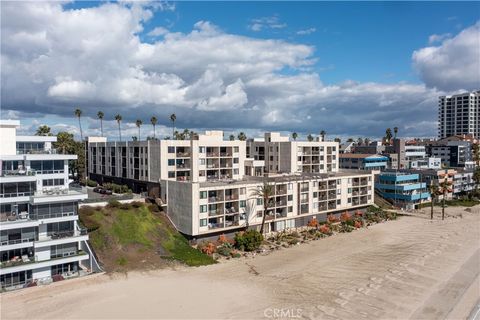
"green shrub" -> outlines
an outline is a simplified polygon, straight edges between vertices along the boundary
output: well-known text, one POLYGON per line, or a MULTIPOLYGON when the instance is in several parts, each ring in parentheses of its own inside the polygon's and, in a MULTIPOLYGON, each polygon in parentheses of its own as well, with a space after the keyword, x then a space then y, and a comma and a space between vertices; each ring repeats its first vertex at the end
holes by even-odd
POLYGON ((89 187, 96 187, 98 185, 96 181, 88 179, 86 182, 86 185, 89 187))
POLYGON ((130 210, 132 207, 130 203, 120 203, 119 208, 123 210, 130 210))
POLYGON ((107 206, 109 208, 118 208, 122 205, 121 204, 118 200, 114 199, 109 199, 107 206))
POLYGON ((250 231, 236 233, 234 239, 236 248, 245 251, 253 251, 259 248, 263 240, 263 235, 257 231, 255 230, 248 230, 250 231))
POLYGON ((240 258, 241 256, 241 254, 237 252, 232 252, 231 255, 233 258, 240 258))
POLYGON ((116 260, 117 264, 121 266, 125 266, 127 263, 127 259, 125 257, 121 257, 116 260))
POLYGON ((223 256, 227 257, 231 255, 232 249, 225 246, 222 246, 217 248, 217 253, 223 256))
POLYGON ((138 201, 134 201, 129 204, 134 208, 139 208, 145 205, 143 204, 145 203, 138 201))

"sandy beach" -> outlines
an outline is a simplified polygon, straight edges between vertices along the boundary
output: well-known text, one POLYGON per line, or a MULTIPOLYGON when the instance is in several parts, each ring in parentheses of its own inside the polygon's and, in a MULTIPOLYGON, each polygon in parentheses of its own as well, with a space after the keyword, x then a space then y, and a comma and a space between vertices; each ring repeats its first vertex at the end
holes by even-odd
MULTIPOLYGON (((479 268, 480 262, 480 207, 476 206, 471 213, 461 208, 447 208, 449 216, 445 221, 428 219, 426 213, 405 217, 348 234, 339 234, 329 238, 277 251, 268 255, 236 259, 205 267, 130 273, 126 275, 97 275, 9 293, 1 294, 1 319, 179 319, 258 319, 265 318, 352 319, 466 319, 480 298, 479 268)), ((437 216, 440 209, 435 208, 437 216)))

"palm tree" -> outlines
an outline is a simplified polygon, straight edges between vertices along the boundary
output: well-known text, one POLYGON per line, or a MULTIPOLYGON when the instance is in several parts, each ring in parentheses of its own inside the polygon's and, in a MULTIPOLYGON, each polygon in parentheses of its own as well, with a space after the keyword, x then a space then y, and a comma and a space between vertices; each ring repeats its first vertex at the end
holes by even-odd
POLYGON ((142 140, 141 139, 140 128, 143 123, 143 121, 139 119, 137 119, 135 123, 138 129, 138 141, 142 140))
POLYGON ((81 137, 81 141, 83 141, 83 133, 81 123, 80 117, 81 119, 82 112, 79 108, 75 109, 74 113, 77 118, 78 118, 80 133, 81 137))
POLYGON ((310 142, 314 140, 314 138, 310 133, 307 137, 307 140, 310 142))
POLYGON ((120 114, 116 114, 118 115, 114 115, 116 116, 114 117, 117 122, 118 126, 119 134, 119 140, 122 141, 121 132, 121 126, 122 116, 120 114))
POLYGON ((434 203, 435 199, 438 194, 438 187, 437 185, 433 183, 433 180, 429 186, 429 190, 431 195, 431 219, 433 219, 434 207, 434 203))
POLYGON ((100 119, 101 131, 101 135, 103 138, 103 123, 104 113, 102 111, 98 111, 97 115, 98 119, 100 119))
POLYGON ((254 197, 263 199, 263 206, 264 210, 262 218, 261 228, 260 229, 260 233, 263 234, 265 222, 267 214, 267 212, 271 204, 270 197, 274 196, 274 186, 265 182, 264 182, 263 186, 259 187, 255 190, 253 190, 252 195, 254 197))
POLYGON ((235 136, 232 134, 230 134, 229 139, 230 141, 234 141, 235 140, 235 136))
POLYGON ((350 142, 354 142, 354 139, 353 138, 349 138, 348 137, 347 142, 352 143, 350 142))
POLYGON ((243 141, 244 141, 248 138, 247 137, 244 132, 240 132, 238 135, 238 140, 243 141))
POLYGON ((335 139, 334 137, 334 142, 336 142, 340 144, 341 142, 341 138, 337 137, 335 139))
POLYGON ((444 220, 445 210, 445 206, 446 196, 448 192, 448 188, 451 184, 447 179, 446 177, 443 182, 440 185, 443 197, 442 200, 442 220, 444 220))
POLYGON ((364 143, 367 147, 370 143, 370 139, 369 138, 365 138, 364 141, 364 143))
POLYGON ((155 128, 158 121, 158 119, 154 116, 152 116, 150 120, 151 123, 153 127, 154 134, 154 138, 155 140, 156 136, 155 128))
POLYGON ((357 145, 361 146, 361 144, 362 146, 364 142, 362 138, 360 136, 357 140, 357 145))
POLYGON ((386 145, 390 145, 390 142, 392 137, 392 133, 390 128, 387 128, 385 134, 385 143, 386 145))
POLYGON ((397 138, 398 128, 399 127, 394 127, 394 138, 396 139, 397 138))
POLYGON ((293 138, 295 142, 296 140, 298 136, 299 135, 295 132, 292 133, 292 138, 293 138))
POLYGON ((322 137, 322 141, 325 141, 326 133, 326 131, 325 130, 321 130, 320 135, 322 137))
POLYGON ((45 125, 41 125, 37 130, 35 134, 37 136, 52 136, 51 129, 49 126, 45 125))
POLYGON ((174 137, 175 135, 174 136, 175 130, 175 126, 176 116, 174 113, 170 115, 170 119, 172 122, 172 133, 174 137))

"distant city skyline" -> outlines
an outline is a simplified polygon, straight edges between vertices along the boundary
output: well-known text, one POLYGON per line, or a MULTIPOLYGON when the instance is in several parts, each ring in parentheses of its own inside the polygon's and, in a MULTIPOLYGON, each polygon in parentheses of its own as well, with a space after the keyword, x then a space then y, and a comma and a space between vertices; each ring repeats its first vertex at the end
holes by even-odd
POLYGON ((134 120, 143 119, 142 138, 153 135, 150 116, 158 117, 157 136, 171 135, 170 113, 177 114, 176 128, 199 131, 217 129, 238 134, 241 130, 251 137, 265 131, 296 132, 304 136, 326 130, 328 137, 382 137, 387 127, 398 127, 401 137, 435 137, 437 133, 438 96, 480 89, 480 19, 480 2, 300 2, 160 2, 106 3, 77 1, 69 3, 1 2, 1 82, 1 119, 22 119, 22 133, 31 135, 38 126, 46 124, 55 132, 68 131, 79 137, 78 122, 74 115, 75 108, 81 108, 84 135, 100 135, 100 124, 96 116, 99 110, 105 112, 104 131, 109 140, 117 139, 118 128, 113 115, 122 114, 122 136, 128 139, 139 134, 134 120))

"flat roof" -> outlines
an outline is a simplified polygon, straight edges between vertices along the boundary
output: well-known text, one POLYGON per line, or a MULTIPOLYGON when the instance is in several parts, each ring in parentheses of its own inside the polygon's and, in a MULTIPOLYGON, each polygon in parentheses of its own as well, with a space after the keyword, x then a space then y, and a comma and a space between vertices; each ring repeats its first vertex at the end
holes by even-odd
POLYGON ((388 157, 382 155, 376 154, 355 153, 354 153, 344 153, 339 155, 341 159, 342 158, 354 158, 358 159, 371 158, 383 158, 388 159, 388 157))
POLYGON ((56 142, 58 137, 54 136, 18 136, 17 134, 16 139, 16 141, 19 142, 56 142))

